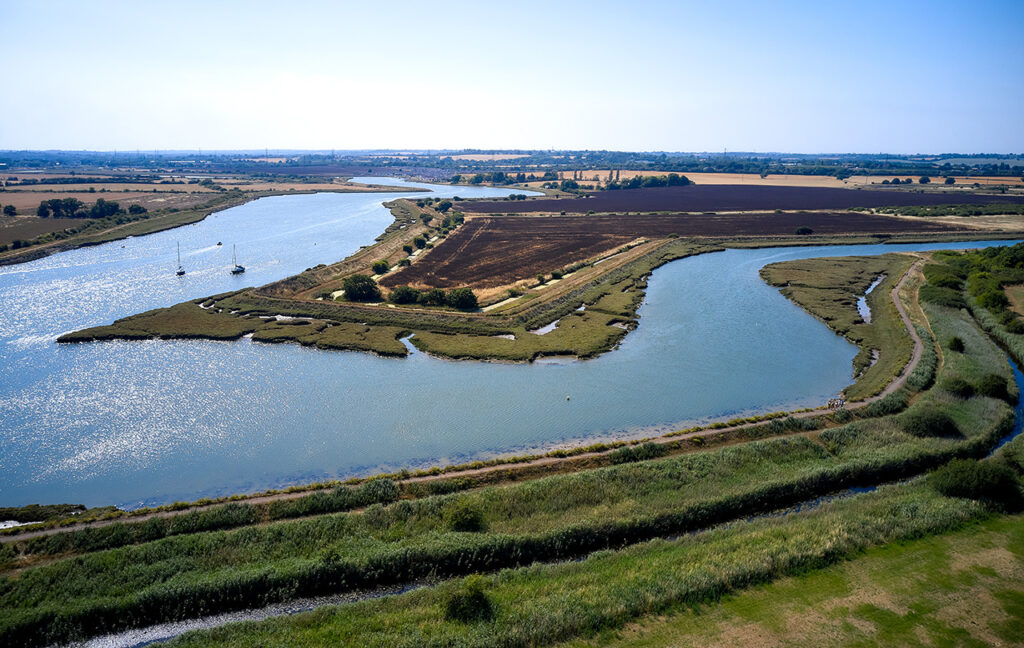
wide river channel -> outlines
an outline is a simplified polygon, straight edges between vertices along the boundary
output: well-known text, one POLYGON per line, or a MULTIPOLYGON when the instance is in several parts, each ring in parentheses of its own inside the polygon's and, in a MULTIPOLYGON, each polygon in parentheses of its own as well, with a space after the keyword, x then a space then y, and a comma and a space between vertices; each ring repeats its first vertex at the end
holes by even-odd
MULTIPOLYGON (((382 201, 425 194, 321 194, 270 197, 220 212, 192 226, 60 254, 21 265, 0 267, 0 506, 63 502, 134 507, 285 486, 292 484, 541 449, 578 440, 647 435, 713 419, 821 405, 851 382, 851 361, 857 350, 763 282, 757 273, 764 264, 793 259, 1006 244, 997 242, 730 250, 681 260, 662 267, 651 278, 639 325, 616 350, 589 361, 552 361, 523 365, 443 360, 418 353, 403 359, 250 342, 154 341, 58 345, 54 341, 61 333, 101 324, 148 309, 282 278, 317 264, 334 262, 369 244, 392 220, 382 201), (241 277, 228 274, 233 244, 247 270, 241 277), (186 277, 174 277, 176 246, 180 241, 186 277)), ((441 196, 492 197, 512 193, 501 189, 414 184, 441 196)), ((362 178, 364 182, 404 185, 392 178, 362 178)))

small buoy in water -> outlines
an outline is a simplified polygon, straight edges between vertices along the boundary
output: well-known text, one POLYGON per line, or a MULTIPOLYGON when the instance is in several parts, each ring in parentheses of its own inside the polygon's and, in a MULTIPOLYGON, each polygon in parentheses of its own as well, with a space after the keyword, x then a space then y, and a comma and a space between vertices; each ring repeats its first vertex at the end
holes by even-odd
POLYGON ((568 394, 566 397, 567 402, 568 401, 570 400, 570 396, 568 394))
POLYGON ((218 241, 217 246, 222 246, 222 242, 218 241))

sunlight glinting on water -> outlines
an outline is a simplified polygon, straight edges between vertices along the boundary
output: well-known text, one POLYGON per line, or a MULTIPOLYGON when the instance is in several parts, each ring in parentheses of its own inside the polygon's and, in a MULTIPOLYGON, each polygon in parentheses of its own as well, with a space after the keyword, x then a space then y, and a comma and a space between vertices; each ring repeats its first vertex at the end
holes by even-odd
MULTIPOLYGON (((392 219, 380 203, 397 194, 315 194, 265 199, 234 208, 185 228, 66 253, 0 271, 0 504, 11 505, 42 501, 135 506, 264 489, 317 480, 546 448, 573 441, 658 433, 710 418, 819 405, 849 383, 854 348, 761 281, 757 272, 765 263, 787 259, 898 251, 898 246, 732 250, 690 258, 664 266, 652 275, 639 326, 616 351, 589 361, 526 365, 447 361, 419 353, 404 359, 251 342, 157 341, 56 345, 53 341, 60 333, 105 323, 136 312, 281 278, 316 264, 333 262, 372 242, 392 219), (239 278, 228 274, 233 244, 248 271, 239 278), (173 276, 178 241, 188 275, 173 276)), ((440 187, 441 195, 494 195, 494 188, 440 187)))

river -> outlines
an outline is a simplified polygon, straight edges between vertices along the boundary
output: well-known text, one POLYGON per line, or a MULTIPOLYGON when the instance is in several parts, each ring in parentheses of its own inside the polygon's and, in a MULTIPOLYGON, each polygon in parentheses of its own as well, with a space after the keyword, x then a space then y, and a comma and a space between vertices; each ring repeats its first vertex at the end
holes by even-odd
MULTIPOLYGON (((653 274, 638 326, 616 351, 585 362, 561 361, 523 365, 449 361, 419 354, 403 359, 250 342, 156 341, 56 345, 60 333, 105 323, 140 311, 285 277, 317 264, 334 262, 371 242, 392 220, 380 202, 411 194, 326 194, 271 197, 223 211, 192 226, 65 253, 0 270, 0 506, 61 502, 138 507, 401 468, 462 461, 592 439, 650 434, 717 418, 820 405, 850 383, 855 348, 761 281, 757 272, 765 263, 802 258, 958 247, 954 244, 779 248, 727 251, 679 260, 653 274), (228 274, 233 244, 248 272, 236 277, 228 274), (175 245, 180 242, 187 276, 175 278, 175 245)), ((435 186, 412 182, 441 196, 488 197, 513 193, 502 189, 435 186)), ((361 181, 397 185, 394 179, 368 178, 361 181)))

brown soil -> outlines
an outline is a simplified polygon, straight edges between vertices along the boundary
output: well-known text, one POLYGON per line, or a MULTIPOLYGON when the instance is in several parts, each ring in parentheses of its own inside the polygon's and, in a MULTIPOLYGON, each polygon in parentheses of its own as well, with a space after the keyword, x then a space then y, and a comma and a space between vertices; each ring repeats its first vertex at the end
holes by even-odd
POLYGON ((690 215, 685 214, 621 216, 595 215, 589 216, 515 217, 482 217, 470 219, 446 240, 412 265, 383 279, 381 283, 388 287, 406 284, 447 288, 467 285, 482 289, 509 284, 560 268, 616 248, 641 237, 667 237, 673 234, 685 237, 760 236, 793 235, 798 227, 808 226, 817 234, 888 234, 900 232, 964 231, 968 228, 961 225, 939 224, 922 219, 913 220, 853 212, 831 213, 762 213, 690 215))

